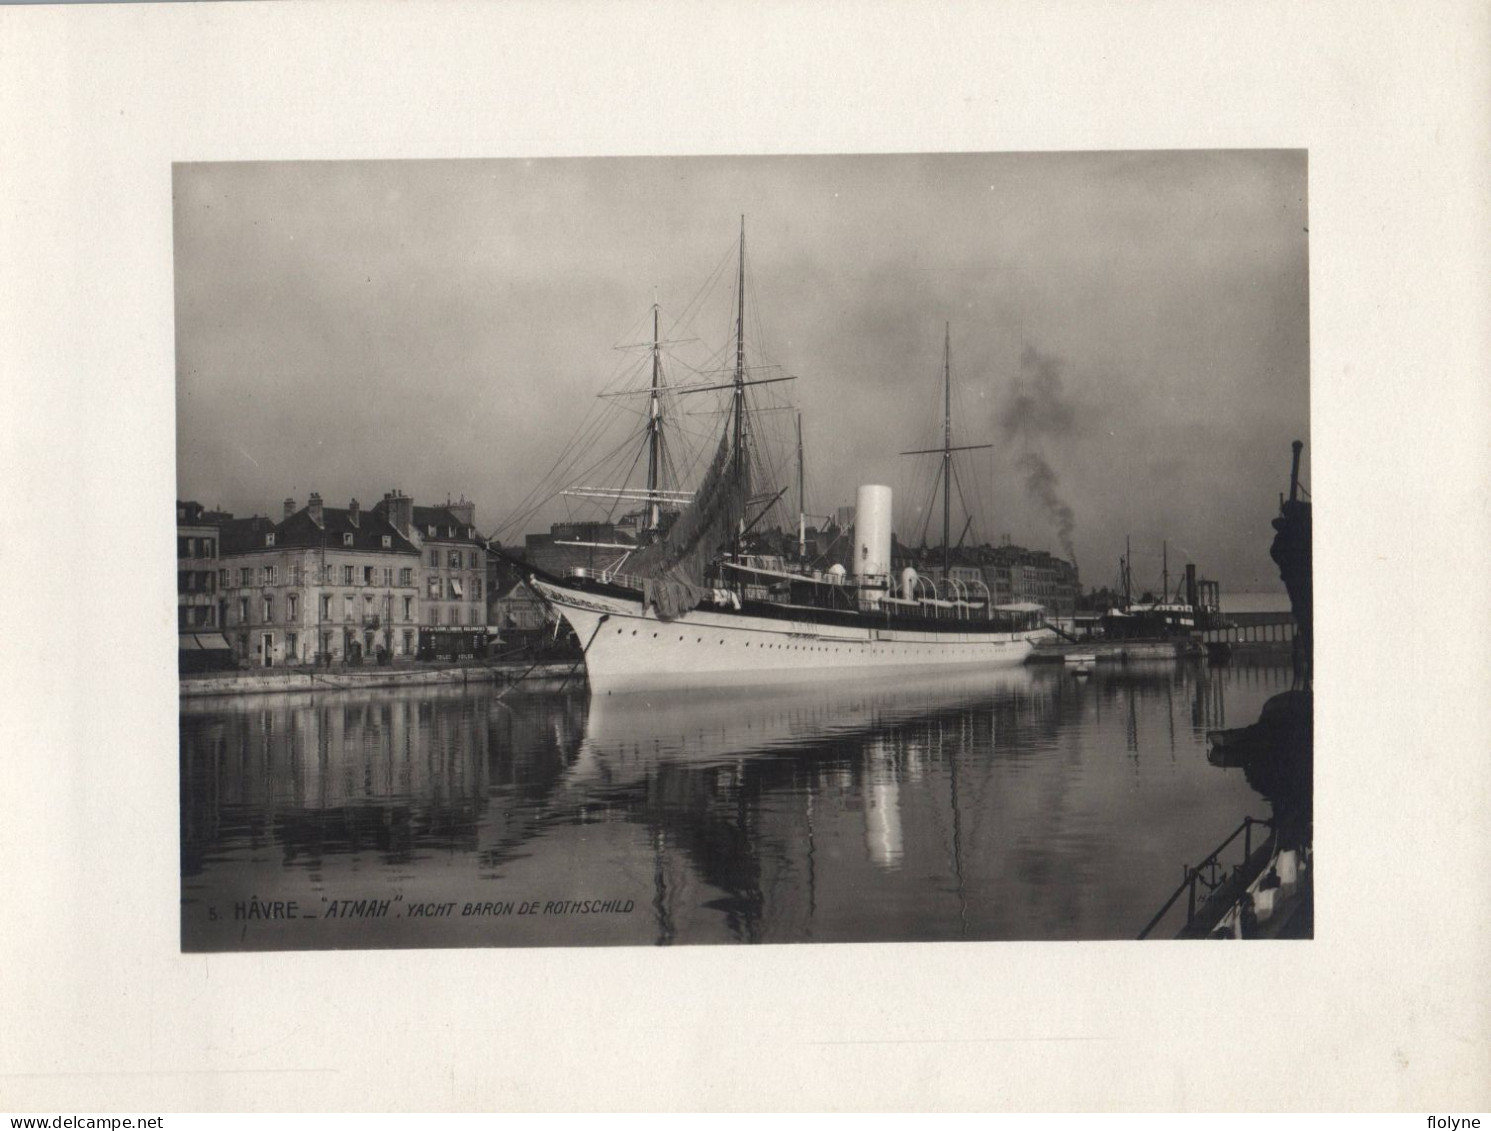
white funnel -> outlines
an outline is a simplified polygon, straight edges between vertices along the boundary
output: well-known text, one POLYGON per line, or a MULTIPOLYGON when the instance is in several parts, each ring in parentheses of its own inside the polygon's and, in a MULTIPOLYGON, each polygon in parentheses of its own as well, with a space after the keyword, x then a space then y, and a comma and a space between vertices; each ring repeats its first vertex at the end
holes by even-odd
POLYGON ((889 486, 863 485, 858 488, 855 518, 855 540, 854 572, 857 578, 888 577, 891 567, 892 491, 889 486))

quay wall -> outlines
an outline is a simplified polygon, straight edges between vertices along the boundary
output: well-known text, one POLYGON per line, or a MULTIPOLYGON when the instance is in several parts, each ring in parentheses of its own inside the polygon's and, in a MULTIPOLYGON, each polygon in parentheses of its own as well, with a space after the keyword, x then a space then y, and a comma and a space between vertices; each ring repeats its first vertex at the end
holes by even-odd
POLYGON ((250 674, 188 675, 180 678, 180 697, 187 698, 307 691, 355 690, 390 687, 447 687, 486 683, 510 683, 524 677, 531 680, 560 678, 572 675, 578 681, 584 681, 583 664, 564 662, 533 665, 522 663, 507 663, 462 666, 443 669, 371 669, 365 672, 340 671, 330 672, 315 669, 267 670, 250 674))

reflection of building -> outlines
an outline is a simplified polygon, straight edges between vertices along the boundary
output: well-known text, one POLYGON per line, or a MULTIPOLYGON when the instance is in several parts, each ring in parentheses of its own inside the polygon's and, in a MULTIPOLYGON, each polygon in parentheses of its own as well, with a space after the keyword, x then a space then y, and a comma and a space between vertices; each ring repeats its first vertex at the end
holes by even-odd
POLYGON ((325 507, 319 494, 312 494, 306 507, 296 510, 292 499, 285 500, 283 519, 278 525, 263 517, 228 521, 223 527, 220 584, 226 603, 226 631, 238 658, 257 666, 370 659, 381 650, 392 657, 412 656, 418 644, 420 548, 377 510, 365 513, 354 499, 347 508, 325 507))

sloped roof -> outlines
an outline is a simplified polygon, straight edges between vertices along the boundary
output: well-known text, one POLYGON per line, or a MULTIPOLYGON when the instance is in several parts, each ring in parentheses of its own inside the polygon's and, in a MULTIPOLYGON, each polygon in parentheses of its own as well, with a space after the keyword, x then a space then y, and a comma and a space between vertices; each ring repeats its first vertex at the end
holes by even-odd
POLYGON ((419 550, 381 515, 373 511, 361 510, 356 525, 352 522, 350 509, 323 507, 321 526, 312 521, 308 508, 303 508, 278 524, 262 516, 231 520, 221 526, 222 555, 301 548, 353 549, 371 552, 417 554, 419 550), (274 547, 266 546, 265 534, 275 534, 274 547), (344 539, 347 534, 353 535, 350 548, 344 539), (390 537, 390 545, 385 548, 382 541, 385 536, 390 537))
POLYGON ((263 516, 254 516, 247 518, 231 518, 222 523, 220 527, 220 556, 246 552, 264 548, 264 535, 275 528, 271 520, 263 516))
POLYGON ((473 543, 481 540, 474 526, 469 526, 445 506, 417 506, 412 507, 412 522, 425 541, 452 541, 464 543, 473 543), (435 527, 436 532, 433 536, 428 533, 431 526, 435 527), (455 532, 454 537, 449 533, 453 528, 455 532))
POLYGON ((321 548, 324 537, 327 548, 346 548, 345 535, 350 533, 353 537, 351 548, 372 551, 385 551, 382 540, 385 536, 392 538, 387 552, 417 553, 417 547, 375 510, 360 509, 358 522, 354 525, 349 508, 322 507, 322 523, 319 527, 310 517, 309 508, 303 508, 275 527, 276 547, 321 548))

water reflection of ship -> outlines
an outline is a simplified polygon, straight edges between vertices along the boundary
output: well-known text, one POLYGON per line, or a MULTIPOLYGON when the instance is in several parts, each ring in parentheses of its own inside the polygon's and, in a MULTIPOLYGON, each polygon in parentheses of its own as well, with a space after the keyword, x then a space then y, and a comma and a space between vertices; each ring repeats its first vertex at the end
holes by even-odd
MULTIPOLYGON (((729 693, 683 696, 615 695, 593 699, 579 755, 548 802, 552 820, 582 809, 645 824, 654 850, 652 906, 660 942, 675 937, 674 906, 688 907, 695 887, 719 894, 702 905, 721 913, 731 936, 751 942, 774 936, 813 938, 822 850, 819 809, 861 813, 863 856, 874 868, 897 869, 910 852, 936 851, 926 838, 941 840, 959 907, 960 932, 968 930, 963 860, 974 852, 994 761, 963 767, 957 754, 976 737, 1013 755, 1031 749, 1035 732, 1055 731, 1057 714, 1042 707, 1054 681, 1017 669, 951 680, 887 683, 761 697, 729 693), (933 813, 925 790, 913 789, 935 773, 945 774, 950 794, 933 813), (802 923, 784 930, 787 919, 802 923)), ((842 825, 834 825, 829 860, 836 869, 844 867, 842 825)))

